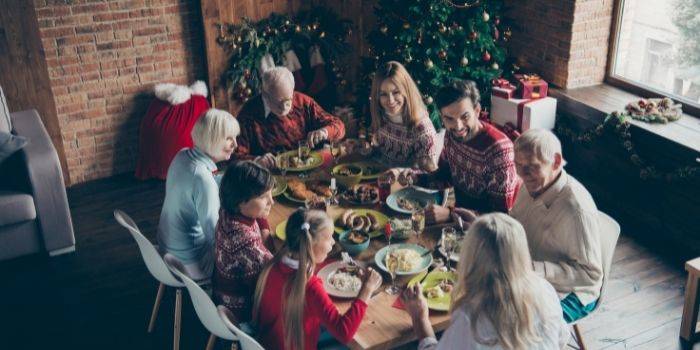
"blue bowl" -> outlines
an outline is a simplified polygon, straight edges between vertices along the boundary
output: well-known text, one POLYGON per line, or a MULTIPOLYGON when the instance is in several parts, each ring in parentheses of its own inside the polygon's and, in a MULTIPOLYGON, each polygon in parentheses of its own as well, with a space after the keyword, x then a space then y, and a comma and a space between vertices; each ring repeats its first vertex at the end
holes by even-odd
POLYGON ((365 250, 369 247, 370 239, 369 235, 367 235, 367 239, 362 243, 358 244, 348 240, 347 237, 352 230, 348 230, 343 232, 339 234, 339 242, 342 248, 350 254, 353 255, 357 255, 365 250))

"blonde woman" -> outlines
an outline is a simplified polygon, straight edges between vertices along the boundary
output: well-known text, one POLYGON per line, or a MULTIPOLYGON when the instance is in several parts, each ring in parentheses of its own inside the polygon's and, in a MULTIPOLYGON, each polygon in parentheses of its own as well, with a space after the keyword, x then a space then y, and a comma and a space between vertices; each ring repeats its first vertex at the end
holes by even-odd
POLYGON ((214 236, 220 206, 218 181, 213 174, 217 169, 216 163, 229 160, 237 146, 236 138, 240 132, 238 122, 229 112, 216 109, 210 109, 198 119, 192 130, 193 148, 185 148, 178 152, 169 166, 166 183, 166 193, 158 227, 157 238, 161 250, 165 253, 170 253, 182 261, 187 274, 194 280, 210 279, 214 266, 214 236))
POLYGON ((568 339, 568 328, 562 317, 562 311, 557 294, 549 283, 534 272, 523 227, 514 219, 502 213, 493 213, 481 216, 471 226, 461 246, 458 279, 452 294, 451 324, 438 343, 428 320, 427 302, 419 285, 408 289, 404 294, 404 301, 408 312, 412 318, 415 332, 420 340, 419 349, 510 349, 551 350, 564 348, 568 339))
POLYGON ((438 139, 436 131, 429 118, 428 113, 416 84, 402 65, 395 61, 389 61, 381 66, 374 74, 371 90, 371 105, 372 127, 379 152, 394 166, 418 167, 424 170, 431 171, 436 170, 439 153, 438 139))
POLYGON ((368 269, 358 296, 346 313, 341 315, 324 289, 322 280, 314 275, 315 266, 326 259, 333 246, 333 221, 324 211, 299 209, 290 216, 286 225, 286 241, 283 247, 261 273, 256 286, 253 308, 253 323, 257 326, 258 338, 266 349, 316 349, 320 334, 321 325, 335 338, 342 343, 348 343, 353 337, 361 322, 366 310, 369 297, 381 284, 381 277, 375 270, 368 269))

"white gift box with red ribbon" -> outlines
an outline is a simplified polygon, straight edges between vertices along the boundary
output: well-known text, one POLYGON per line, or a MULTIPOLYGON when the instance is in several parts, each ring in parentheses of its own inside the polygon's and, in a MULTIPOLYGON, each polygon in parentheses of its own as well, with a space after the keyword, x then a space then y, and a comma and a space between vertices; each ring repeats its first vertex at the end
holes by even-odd
POLYGON ((522 132, 532 128, 540 128, 552 130, 555 125, 557 101, 555 98, 547 97, 536 99, 529 99, 503 98, 492 94, 491 99, 491 113, 490 118, 492 123, 502 126, 509 124, 513 125, 518 130, 522 132))

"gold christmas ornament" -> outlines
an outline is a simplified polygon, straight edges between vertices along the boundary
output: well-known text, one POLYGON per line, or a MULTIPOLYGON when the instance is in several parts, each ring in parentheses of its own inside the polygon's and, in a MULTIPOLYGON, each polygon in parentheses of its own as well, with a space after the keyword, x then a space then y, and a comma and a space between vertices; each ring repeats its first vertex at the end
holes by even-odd
POLYGON ((492 65, 492 69, 494 70, 498 70, 499 69, 499 65, 497 63, 493 63, 492 65))
POLYGON ((380 27, 380 31, 382 34, 386 34, 388 31, 388 27, 385 25, 384 25, 380 27))
POLYGON ((440 24, 438 28, 438 31, 441 33, 445 33, 447 29, 447 27, 446 27, 442 24, 440 24))
POLYGON ((300 31, 301 33, 301 27, 300 25, 296 25, 295 28, 295 32, 299 33, 300 31))
POLYGON ((434 64, 432 60, 428 59, 426 59, 425 64, 426 68, 431 69, 434 67, 434 64))
POLYGON ((425 99, 425 103, 428 104, 432 104, 433 102, 433 98, 431 96, 427 96, 425 99))
POLYGON ((488 22, 490 18, 490 15, 486 12, 483 13, 483 18, 484 22, 488 22))
POLYGON ((324 38, 326 34, 325 33, 323 30, 319 35, 319 38, 324 38))
POLYGON ((406 22, 404 23, 403 24, 403 29, 409 29, 411 27, 410 24, 411 23, 406 22))
POLYGON ((460 61, 460 65, 464 67, 468 65, 469 61, 467 57, 462 57, 460 61))

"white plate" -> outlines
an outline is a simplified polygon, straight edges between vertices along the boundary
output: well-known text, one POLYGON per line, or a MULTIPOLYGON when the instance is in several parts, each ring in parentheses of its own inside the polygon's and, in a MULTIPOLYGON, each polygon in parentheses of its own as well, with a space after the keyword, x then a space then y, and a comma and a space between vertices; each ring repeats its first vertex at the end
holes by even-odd
MULTIPOLYGON (((428 251, 425 247, 410 243, 402 243, 400 244, 394 244, 381 248, 375 255, 375 262, 378 267, 387 272, 389 272, 384 262, 386 254, 391 251, 397 249, 411 249, 416 251, 420 256, 428 251)), ((396 276, 407 275, 414 275, 427 269, 432 264, 433 260, 432 254, 428 254, 422 257, 420 264, 414 269, 410 271, 400 272, 402 271, 396 271, 396 276)))
MULTIPOLYGON (((318 271, 317 276, 322 280, 324 288, 329 295, 341 298, 355 298, 359 295, 359 290, 354 292, 348 291, 342 291, 337 289, 328 282, 329 276, 339 269, 348 265, 345 261, 336 261, 325 266, 320 270, 318 271)), ((358 264, 362 265, 361 263, 358 264)))

